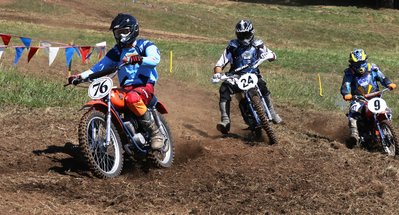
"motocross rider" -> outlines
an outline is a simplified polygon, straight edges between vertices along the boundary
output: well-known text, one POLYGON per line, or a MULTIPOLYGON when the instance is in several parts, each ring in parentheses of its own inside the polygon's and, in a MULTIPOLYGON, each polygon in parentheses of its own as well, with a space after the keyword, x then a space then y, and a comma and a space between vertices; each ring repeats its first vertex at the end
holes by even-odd
POLYGON ((354 49, 349 55, 349 67, 345 69, 341 89, 341 93, 345 101, 351 101, 348 116, 348 123, 350 131, 350 140, 352 144, 357 145, 359 142, 359 136, 357 124, 357 120, 360 116, 364 102, 360 101, 352 100, 354 95, 363 95, 374 92, 379 91, 379 87, 377 81, 381 83, 385 87, 390 88, 388 89, 392 90, 396 88, 396 84, 392 83, 389 78, 385 76, 379 68, 374 64, 368 62, 368 57, 366 53, 363 49, 354 49))
POLYGON ((127 93, 124 99, 128 108, 138 117, 138 121, 143 128, 150 132, 151 136, 151 145, 152 149, 157 150, 163 147, 164 143, 163 137, 159 130, 158 126, 152 117, 146 106, 154 95, 154 86, 158 79, 158 75, 155 67, 160 63, 160 53, 157 47, 151 41, 143 39, 136 39, 139 34, 139 24, 136 18, 129 14, 119 13, 113 20, 108 30, 112 30, 116 43, 112 49, 107 52, 106 56, 90 69, 77 75, 73 75, 68 78, 69 83, 77 84, 76 79, 87 79, 90 74, 116 67, 124 63, 128 65, 121 67, 118 73, 118 78, 121 86, 127 93))
MULTIPOLYGON (((222 70, 230 63, 231 64, 229 72, 233 72, 237 68, 239 68, 247 64, 252 64, 259 60, 262 62, 266 60, 273 61, 276 59, 276 54, 265 46, 263 41, 254 37, 254 33, 255 31, 251 21, 247 20, 241 20, 236 24, 235 29, 236 39, 231 40, 218 61, 217 62, 214 68, 213 74, 213 79, 220 79, 222 70)), ((219 90, 220 98, 219 104, 221 115, 221 120, 217 125, 217 130, 224 134, 228 133, 230 129, 230 103, 232 94, 239 92, 240 90, 237 86, 230 84, 228 81, 224 81, 221 85, 219 90)), ((283 121, 275 111, 271 100, 270 93, 266 85, 266 81, 262 79, 259 69, 255 70, 259 78, 258 86, 265 99, 268 106, 274 123, 280 123, 283 121)))

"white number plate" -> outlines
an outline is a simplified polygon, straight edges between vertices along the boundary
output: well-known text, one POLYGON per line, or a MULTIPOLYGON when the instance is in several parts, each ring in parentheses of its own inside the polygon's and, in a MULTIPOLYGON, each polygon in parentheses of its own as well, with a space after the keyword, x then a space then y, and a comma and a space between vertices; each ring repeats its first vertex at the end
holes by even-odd
POLYGON ((88 94, 90 98, 95 99, 100 99, 104 97, 109 94, 112 88, 113 84, 113 82, 111 78, 107 77, 101 77, 92 82, 88 89, 88 94))
POLYGON ((245 73, 247 74, 242 75, 239 79, 237 83, 238 87, 242 90, 248 90, 256 86, 256 85, 258 81, 258 77, 254 74, 250 73, 245 73))
POLYGON ((376 113, 380 113, 385 111, 387 107, 386 101, 381 98, 374 98, 368 101, 368 108, 371 112, 376 113))

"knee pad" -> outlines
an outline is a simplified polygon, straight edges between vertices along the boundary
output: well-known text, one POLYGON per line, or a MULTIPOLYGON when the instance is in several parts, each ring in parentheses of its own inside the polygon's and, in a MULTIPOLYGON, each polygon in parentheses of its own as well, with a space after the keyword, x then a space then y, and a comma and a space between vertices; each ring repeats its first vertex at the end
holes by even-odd
POLYGON ((145 104, 138 93, 134 92, 130 92, 132 93, 128 93, 125 99, 127 107, 137 116, 143 116, 147 110, 147 108, 145 104))

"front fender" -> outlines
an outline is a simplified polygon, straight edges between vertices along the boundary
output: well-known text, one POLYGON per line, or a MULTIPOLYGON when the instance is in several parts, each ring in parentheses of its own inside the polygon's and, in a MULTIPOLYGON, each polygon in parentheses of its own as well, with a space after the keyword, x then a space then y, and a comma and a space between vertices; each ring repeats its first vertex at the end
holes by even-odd
MULTIPOLYGON (((85 104, 82 106, 81 110, 91 110, 93 109, 98 110, 104 113, 107 113, 107 110, 108 106, 104 101, 100 100, 93 100, 89 101, 85 104)), ((111 107, 111 115, 112 121, 119 131, 120 128, 122 132, 123 130, 123 126, 118 113, 116 113, 111 107)))

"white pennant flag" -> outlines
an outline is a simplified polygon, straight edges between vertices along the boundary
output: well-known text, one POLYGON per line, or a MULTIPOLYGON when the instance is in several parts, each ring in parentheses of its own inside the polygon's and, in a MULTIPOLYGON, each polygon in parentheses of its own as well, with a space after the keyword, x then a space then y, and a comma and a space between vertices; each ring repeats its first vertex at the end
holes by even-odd
POLYGON ((0 47, 0 60, 2 56, 2 55, 4 51, 5 47, 0 47))
POLYGON ((59 50, 59 47, 48 47, 49 55, 49 66, 53 63, 56 57, 59 50))

